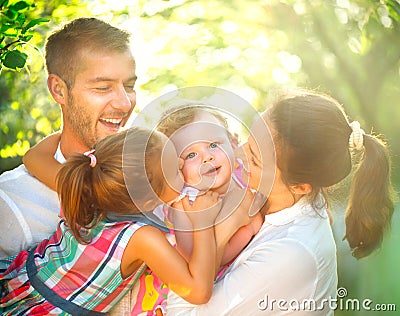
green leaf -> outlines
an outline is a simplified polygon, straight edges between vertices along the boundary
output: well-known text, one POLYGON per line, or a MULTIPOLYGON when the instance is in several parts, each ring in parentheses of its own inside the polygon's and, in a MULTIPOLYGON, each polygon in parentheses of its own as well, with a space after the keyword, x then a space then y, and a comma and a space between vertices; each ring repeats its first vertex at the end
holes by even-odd
POLYGON ((18 35, 18 31, 14 28, 11 28, 6 31, 2 34, 8 37, 16 37, 18 35))
POLYGON ((25 15, 22 13, 20 13, 17 18, 16 21, 22 26, 25 22, 25 15))
POLYGON ((48 19, 43 18, 40 18, 32 20, 24 27, 23 32, 24 33, 28 30, 35 26, 39 24, 45 23, 51 21, 48 19))
POLYGON ((400 4, 396 1, 387 1, 386 5, 387 5, 390 15, 390 17, 398 22, 400 22, 400 4))
POLYGON ((7 23, 3 23, 0 28, 0 33, 3 33, 9 29, 14 27, 14 25, 7 23))
POLYGON ((23 68, 26 62, 28 56, 24 53, 17 50, 11 50, 13 51, 8 51, 5 55, 3 63, 4 65, 5 66, 11 69, 23 68))
POLYGON ((30 7, 30 4, 24 1, 20 1, 11 6, 10 7, 11 10, 17 11, 17 12, 22 10, 28 7, 30 7))
POLYGON ((14 20, 16 18, 17 14, 17 12, 13 10, 10 9, 8 10, 4 13, 6 17, 7 17, 12 20, 14 20))
POLYGON ((8 7, 9 1, 10 0, 5 0, 1 7, 2 8, 8 7))
POLYGON ((32 35, 25 35, 23 36, 19 36, 19 40, 23 42, 27 42, 34 36, 32 35))

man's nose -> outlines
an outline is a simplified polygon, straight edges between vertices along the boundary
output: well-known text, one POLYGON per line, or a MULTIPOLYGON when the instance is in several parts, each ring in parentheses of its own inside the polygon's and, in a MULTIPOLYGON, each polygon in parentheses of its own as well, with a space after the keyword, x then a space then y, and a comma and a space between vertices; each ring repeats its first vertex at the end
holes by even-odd
POLYGON ((128 93, 123 86, 115 91, 115 93, 112 104, 113 108, 117 109, 118 111, 125 112, 129 112, 135 106, 136 102, 136 95, 133 91, 133 93, 128 93))

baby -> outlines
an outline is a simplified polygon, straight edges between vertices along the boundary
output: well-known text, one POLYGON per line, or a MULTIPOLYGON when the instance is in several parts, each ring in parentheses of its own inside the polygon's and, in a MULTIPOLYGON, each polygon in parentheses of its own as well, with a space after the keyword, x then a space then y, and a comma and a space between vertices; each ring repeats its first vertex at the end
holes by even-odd
MULTIPOLYGON (((176 147, 180 160, 180 169, 184 178, 185 186, 181 192, 180 199, 187 195, 193 202, 198 195, 210 190, 216 192, 221 196, 236 188, 245 189, 247 185, 242 178, 243 162, 239 159, 235 159, 234 152, 235 141, 229 132, 226 120, 217 110, 204 105, 187 105, 187 106, 171 109, 164 114, 158 125, 157 129, 169 137, 176 147)), ((192 250, 191 223, 180 210, 184 209, 179 198, 173 203, 166 216, 167 220, 171 223, 175 231, 177 247, 181 254, 188 259, 192 250)), ((263 223, 262 215, 257 212, 251 223, 239 229, 229 242, 225 250, 222 261, 223 266, 233 260, 259 230, 263 223)))

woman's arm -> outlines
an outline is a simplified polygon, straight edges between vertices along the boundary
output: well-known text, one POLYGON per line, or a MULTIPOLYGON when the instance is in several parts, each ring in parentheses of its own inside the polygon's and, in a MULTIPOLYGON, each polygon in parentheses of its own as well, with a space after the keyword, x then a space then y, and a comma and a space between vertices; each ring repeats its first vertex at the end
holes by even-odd
POLYGON ((257 213, 252 219, 251 223, 239 228, 230 239, 228 243, 225 248, 222 258, 221 265, 224 265, 230 263, 246 246, 250 242, 254 235, 258 233, 263 223, 263 219, 261 213, 257 213))
POLYGON ((224 204, 216 222, 215 229, 217 248, 217 261, 221 262, 229 242, 239 228, 249 224, 252 220, 249 214, 254 214, 253 209, 259 209, 262 205, 258 205, 260 201, 256 194, 247 189, 234 189, 227 194, 224 199, 224 204))
POLYGON ((56 192, 56 176, 58 172, 61 168, 61 164, 54 159, 54 155, 57 149, 60 138, 60 133, 59 132, 52 134, 44 139, 27 151, 23 158, 23 163, 30 173, 36 177, 50 188, 56 192))
POLYGON ((207 302, 211 296, 215 274, 218 268, 215 266, 216 258, 216 244, 213 225, 215 218, 219 211, 220 206, 218 194, 209 192, 197 198, 193 205, 189 204, 186 197, 183 201, 183 207, 190 218, 194 227, 204 226, 193 232, 193 250, 188 262, 183 258, 175 248, 171 246, 161 231, 151 226, 144 226, 136 231, 129 242, 123 256, 121 267, 121 271, 123 275, 127 275, 129 264, 136 262, 139 260, 144 261, 155 274, 173 291, 186 300, 194 304, 203 304, 207 302), (201 211, 209 208, 208 215, 204 217, 201 211))
MULTIPOLYGON (((281 315, 290 308, 289 301, 298 300, 301 304, 304 300, 314 296, 317 273, 314 257, 300 244, 295 241, 285 242, 275 241, 259 243, 246 248, 233 263, 224 276, 215 283, 212 296, 207 304, 199 305, 191 305, 169 291, 167 303, 167 315, 177 316, 195 315, 199 316, 218 315, 256 315, 265 313, 267 315, 281 315), (284 303, 278 306, 279 299, 284 303)), ((329 314, 325 310, 314 314, 320 316, 329 314)))

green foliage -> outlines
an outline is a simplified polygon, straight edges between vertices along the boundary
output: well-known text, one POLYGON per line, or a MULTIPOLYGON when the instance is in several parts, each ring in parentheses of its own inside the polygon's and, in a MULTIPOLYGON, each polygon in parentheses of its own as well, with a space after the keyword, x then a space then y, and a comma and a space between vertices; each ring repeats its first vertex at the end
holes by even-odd
POLYGON ((352 119, 359 120, 366 131, 385 135, 393 153, 395 170, 393 175, 400 174, 400 143, 398 139, 400 115, 400 107, 396 106, 400 97, 398 85, 400 70, 400 14, 400 1, 379 1, 359 0, 345 1, 299 0, 243 1, 239 0, 225 1, 202 0, 198 1, 161 2, 156 0, 141 1, 142 36, 149 45, 145 50, 147 67, 142 89, 157 94, 169 89, 193 85, 210 85, 228 89, 242 96, 260 110, 265 109, 271 89, 277 86, 302 86, 331 94, 341 102, 352 119))
POLYGON ((76 16, 78 13, 83 16, 88 16, 87 4, 82 4, 80 0, 58 0, 46 1, 42 0, 28 1, 6 1, 0 0, 0 4, 3 4, 1 12, 9 13, 0 15, 2 31, 8 28, 7 34, 16 34, 14 39, 4 38, 2 43, 3 47, 6 40, 8 44, 18 39, 25 42, 19 44, 15 43, 9 46, 7 50, 3 55, 5 59, 3 70, 0 77, 0 172, 10 169, 21 163, 21 158, 28 149, 46 135, 60 128, 60 108, 52 99, 47 89, 46 74, 44 67, 43 46, 48 32, 59 24, 76 16), (23 69, 27 71, 13 71, 23 69))
POLYGON ((35 26, 49 21, 49 19, 42 18, 32 19, 29 14, 36 8, 35 4, 25 1, 14 2, 16 1, 3 0, 0 4, 0 22, 1 26, 0 31, 0 71, 4 65, 4 67, 15 70, 18 70, 24 67, 26 63, 28 55, 22 51, 25 45, 31 40, 33 36, 31 31, 35 26))

